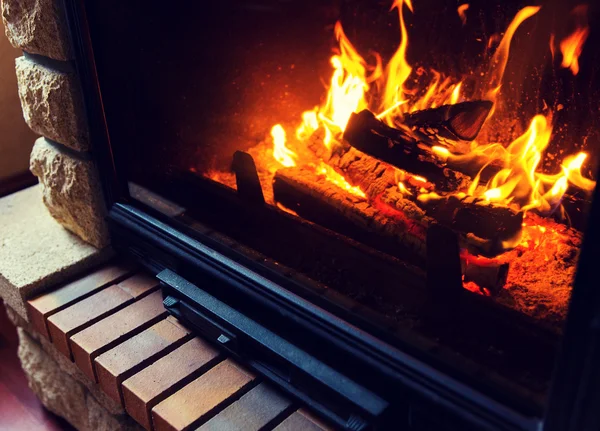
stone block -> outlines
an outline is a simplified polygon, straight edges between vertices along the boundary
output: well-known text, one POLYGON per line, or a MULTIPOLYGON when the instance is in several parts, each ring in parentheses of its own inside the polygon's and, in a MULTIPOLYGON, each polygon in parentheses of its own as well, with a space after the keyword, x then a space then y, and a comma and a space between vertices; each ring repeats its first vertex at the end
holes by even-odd
POLYGON ((2 14, 6 35, 12 45, 29 53, 43 55, 58 60, 68 60, 72 58, 72 51, 69 41, 67 24, 62 9, 62 2, 58 0, 2 0, 1 4, 2 14))
POLYGON ((104 408, 88 390, 71 376, 63 371, 59 365, 40 346, 26 331, 19 327, 19 348, 18 353, 30 387, 39 398, 46 408, 65 419, 80 431, 95 430, 135 431, 142 430, 127 414, 112 414, 104 408))
POLYGON ((42 187, 43 200, 52 216, 66 228, 97 248, 102 248, 108 245, 108 232, 105 219, 106 213, 102 192, 97 172, 93 162, 78 157, 72 152, 68 152, 44 138, 39 138, 36 142, 32 151, 30 161, 30 171, 38 177, 42 187))
POLYGON ((78 151, 89 151, 89 141, 88 130, 78 78, 75 73, 69 73, 56 70, 40 64, 26 57, 18 57, 16 61, 16 71, 19 95, 25 120, 33 131, 61 144, 78 151))
POLYGON ((89 378, 82 373, 73 362, 63 356, 52 344, 47 338, 36 332, 31 323, 26 321, 8 306, 6 306, 7 314, 12 323, 17 327, 18 331, 24 331, 26 336, 38 343, 46 354, 52 358, 63 372, 83 385, 87 390, 103 408, 113 415, 121 415, 125 414, 124 408, 109 397, 101 390, 100 386, 89 380, 89 378))
POLYGON ((62 227, 49 213, 42 202, 42 187, 37 185, 0 199, 0 295, 9 306, 22 318, 27 320, 25 301, 48 288, 68 280, 77 274, 81 273, 113 256, 110 248, 98 249, 88 244, 62 227))

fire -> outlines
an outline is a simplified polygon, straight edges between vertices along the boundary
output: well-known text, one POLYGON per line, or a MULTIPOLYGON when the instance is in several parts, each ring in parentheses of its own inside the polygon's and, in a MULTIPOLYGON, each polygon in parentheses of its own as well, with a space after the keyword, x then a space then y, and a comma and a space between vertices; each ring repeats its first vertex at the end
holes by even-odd
POLYGON ((317 168, 316 167, 316 172, 321 175, 324 175, 328 181, 345 190, 354 195, 362 198, 366 198, 365 194, 360 188, 356 186, 352 186, 343 176, 336 172, 333 168, 326 164, 321 162, 317 168))
POLYGON ((582 52, 585 43, 589 34, 589 28, 586 21, 587 7, 586 5, 580 5, 573 10, 572 14, 576 16, 578 23, 576 29, 567 37, 560 42, 560 49, 563 58, 562 60, 561 67, 568 68, 572 71, 573 75, 577 75, 579 71, 579 66, 578 59, 582 52))
MULTIPOLYGON (((400 40, 397 49, 384 68, 378 54, 370 64, 362 57, 347 37, 340 22, 336 23, 334 31, 339 47, 330 60, 332 72, 325 98, 321 104, 303 113, 301 121, 295 132, 295 139, 287 147, 286 135, 282 125, 275 125, 271 131, 274 157, 283 166, 289 167, 297 164, 314 165, 317 173, 326 177, 328 181, 361 198, 367 197, 361 189, 347 182, 345 178, 324 162, 303 161, 293 149, 300 149, 317 130, 322 130, 325 154, 331 154, 341 142, 341 138, 351 115, 364 109, 370 109, 380 119, 390 126, 396 126, 407 113, 478 98, 496 101, 500 94, 504 72, 509 58, 511 41, 523 23, 538 13, 540 6, 528 6, 518 12, 501 38, 497 35, 498 45, 490 59, 488 68, 473 85, 466 85, 465 81, 448 76, 434 70, 414 69, 407 60, 409 37, 405 13, 414 11, 412 0, 393 0, 391 10, 397 10, 400 27, 400 40)), ((432 154, 443 164, 459 160, 484 168, 488 165, 497 166, 497 172, 484 185, 477 174, 468 190, 457 190, 456 194, 479 197, 484 201, 515 206, 522 211, 535 209, 541 212, 555 211, 570 186, 590 191, 595 185, 595 181, 585 178, 581 171, 588 155, 581 153, 565 158, 558 173, 548 174, 541 172, 542 161, 552 137, 552 114, 546 113, 533 116, 526 132, 510 143, 472 143, 470 154, 454 154, 446 147, 439 145, 431 147, 432 154)), ((405 197, 424 201, 442 198, 427 179, 404 173, 396 178, 398 189, 405 197)), ((579 26, 573 34, 560 43, 564 67, 569 67, 575 75, 578 71, 577 59, 589 32, 588 26, 579 26)), ((457 10, 464 24, 469 4, 462 4, 457 10)))
POLYGON ((295 160, 297 157, 296 153, 286 147, 286 135, 285 131, 281 125, 279 124, 273 126, 271 131, 271 135, 273 139, 273 155, 275 159, 285 167, 291 167, 296 166, 295 160))
POLYGON ((537 6, 528 6, 519 11, 507 29, 499 45, 496 50, 492 59, 491 66, 486 77, 487 85, 489 89, 486 95, 487 99, 494 101, 501 87, 502 80, 509 56, 510 46, 512 39, 516 31, 523 22, 537 13, 541 7, 537 6))
POLYGON ((469 4, 463 4, 459 6, 458 5, 457 11, 463 25, 463 26, 466 25, 467 20, 466 13, 466 12, 469 8, 469 4))
POLYGON ((482 188, 478 187, 479 175, 474 181, 469 190, 469 194, 481 197, 488 201, 493 202, 516 203, 522 211, 534 209, 546 214, 557 208, 570 185, 589 191, 595 187, 595 182, 584 177, 580 171, 587 157, 586 153, 582 152, 565 158, 561 166, 561 172, 553 175, 545 174, 538 171, 544 152, 549 145, 552 132, 551 119, 541 115, 536 115, 532 120, 528 129, 525 133, 516 139, 506 148, 495 144, 481 147, 478 151, 485 152, 488 147, 494 146, 494 157, 490 157, 490 161, 501 161, 504 167, 482 188))

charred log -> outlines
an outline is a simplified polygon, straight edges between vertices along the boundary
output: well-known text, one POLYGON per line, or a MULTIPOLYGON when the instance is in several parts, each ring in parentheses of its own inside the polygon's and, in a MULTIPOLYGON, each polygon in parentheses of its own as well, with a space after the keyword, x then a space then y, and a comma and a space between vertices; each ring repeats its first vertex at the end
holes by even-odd
MULTIPOLYGON (((412 201, 405 199, 397 200, 391 205, 380 198, 372 202, 348 192, 331 183, 323 176, 318 175, 310 169, 294 167, 277 170, 273 184, 274 197, 276 201, 304 218, 341 233, 382 251, 421 266, 425 266, 427 253, 427 237, 428 227, 438 224, 412 201)), ((472 266, 477 263, 465 264, 460 265, 469 269, 470 275, 479 286, 497 293, 497 288, 507 278, 495 268, 489 266, 474 270, 472 266)), ((473 251, 471 240, 463 235, 458 235, 461 248, 473 251)))
POLYGON ((472 233, 478 237, 506 241, 514 238, 521 231, 523 219, 523 213, 508 207, 494 204, 469 196, 459 197, 454 194, 437 199, 431 199, 424 201, 417 201, 427 214, 442 223, 464 233, 472 233))
POLYGON ((423 176, 436 185, 437 189, 441 191, 455 191, 464 186, 468 179, 465 175, 445 168, 444 163, 431 151, 422 148, 422 142, 409 130, 391 128, 376 118, 373 113, 368 110, 364 110, 351 116, 344 133, 344 139, 353 147, 384 162, 415 175, 423 176))
MULTIPOLYGON (((437 108, 418 111, 407 114, 402 118, 402 124, 408 126, 430 138, 444 143, 448 143, 450 147, 456 147, 454 152, 463 153, 467 151, 461 151, 460 141, 471 141, 476 138, 484 124, 493 106, 492 101, 470 101, 449 105, 444 105, 437 108)), ((469 146, 463 147, 468 151, 469 146)))
MULTIPOLYGON (((413 199, 413 205, 421 209, 429 216, 446 226, 466 234, 472 234, 476 249, 487 256, 493 256, 503 251, 501 242, 515 237, 521 229, 522 221, 522 214, 511 208, 484 202, 468 196, 461 198, 451 195, 441 197, 437 199, 423 200, 413 199)), ((394 175, 394 170, 389 165, 376 159, 353 148, 332 153, 327 163, 333 166, 351 183, 359 186, 372 201, 379 198, 394 208, 399 201, 404 208, 407 197, 399 191, 394 175)))

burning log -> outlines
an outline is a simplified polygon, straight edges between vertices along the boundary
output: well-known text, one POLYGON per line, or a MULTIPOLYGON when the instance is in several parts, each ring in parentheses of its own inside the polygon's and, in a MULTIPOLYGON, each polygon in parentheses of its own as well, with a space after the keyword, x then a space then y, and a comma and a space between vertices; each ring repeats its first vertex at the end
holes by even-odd
POLYGON ((471 101, 448 105, 444 105, 438 108, 422 110, 407 114, 402 119, 402 124, 411 127, 414 131, 418 131, 422 134, 432 139, 437 140, 456 148, 454 152, 463 153, 469 151, 469 146, 463 147, 463 151, 460 148, 461 141, 471 141, 476 138, 484 124, 493 106, 492 101, 471 101))
POLYGON ((327 162, 346 177, 349 182, 360 187, 371 200, 379 198, 394 208, 399 202, 402 207, 406 207, 406 201, 410 201, 427 215, 436 220, 440 223, 464 234, 472 234, 470 242, 477 245, 473 249, 488 256, 493 256, 503 251, 501 242, 514 238, 521 230, 522 219, 523 215, 511 208, 483 201, 467 196, 460 198, 454 195, 440 197, 433 199, 418 200, 413 196, 406 196, 398 188, 393 169, 388 165, 353 148, 348 148, 347 151, 334 152, 327 162))
POLYGON ((374 114, 366 109, 357 114, 352 114, 344 133, 344 139, 353 147, 377 159, 415 175, 423 176, 436 185, 437 189, 443 191, 453 191, 463 188, 470 183, 470 179, 464 174, 445 168, 444 163, 422 142, 417 139, 417 135, 408 130, 392 128, 376 118, 374 114))
MULTIPOLYGON (((397 200, 392 206, 380 199, 370 202, 364 197, 350 193, 335 185, 323 175, 318 175, 313 169, 295 167, 279 169, 275 175, 273 185, 275 201, 306 219, 324 226, 378 249, 421 266, 425 264, 427 249, 426 237, 428 228, 436 224, 435 220, 430 217, 412 201, 405 199, 397 200)), ((492 265, 480 265, 474 260, 467 262, 461 256, 461 267, 468 271, 468 277, 482 288, 486 288, 495 293, 506 282, 507 267, 502 271, 492 265)), ((464 235, 459 235, 460 247, 466 250, 473 250, 472 241, 464 235)))
POLYGON ((418 200, 419 206, 425 210, 427 214, 443 224, 451 226, 455 229, 465 233, 472 233, 480 238, 493 239, 504 241, 512 239, 521 231, 523 219, 523 213, 507 207, 491 203, 469 196, 460 197, 456 195, 449 195, 438 199, 418 200))

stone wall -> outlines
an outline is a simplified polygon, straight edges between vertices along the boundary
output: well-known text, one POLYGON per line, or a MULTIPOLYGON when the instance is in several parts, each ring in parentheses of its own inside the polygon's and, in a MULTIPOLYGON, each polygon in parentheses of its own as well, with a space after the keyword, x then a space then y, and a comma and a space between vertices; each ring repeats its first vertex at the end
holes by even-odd
POLYGON ((72 362, 60 355, 48 341, 31 331, 24 305, 24 301, 71 278, 108 258, 111 254, 105 218, 106 210, 97 170, 91 155, 90 139, 80 84, 73 61, 73 54, 61 0, 0 0, 3 21, 8 39, 13 46, 23 51, 23 56, 16 59, 16 74, 23 117, 31 130, 43 136, 36 141, 30 157, 30 171, 39 178, 40 185, 4 198, 0 204, 0 217, 7 235, 0 242, 0 293, 19 332, 19 356, 30 386, 46 407, 81 430, 141 430, 118 404, 106 397, 96 384, 87 379, 72 362))
POLYGON ((106 211, 96 168, 90 157, 90 141, 80 84, 73 62, 73 50, 70 44, 64 11, 60 0, 1 0, 2 17, 8 39, 15 47, 23 50, 23 56, 16 59, 16 73, 20 100, 25 121, 33 131, 43 136, 37 141, 31 156, 30 169, 39 179, 43 189, 44 203, 54 218, 67 229, 95 247, 104 249, 109 243, 105 219, 106 211))

